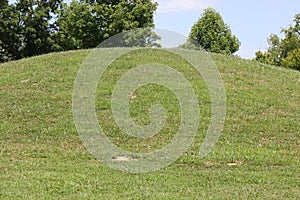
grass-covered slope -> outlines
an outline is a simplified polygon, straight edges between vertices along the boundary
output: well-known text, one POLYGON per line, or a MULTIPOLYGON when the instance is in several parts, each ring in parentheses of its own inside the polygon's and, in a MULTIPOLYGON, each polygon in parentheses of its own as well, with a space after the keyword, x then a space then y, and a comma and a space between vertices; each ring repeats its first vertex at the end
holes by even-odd
POLYGON ((155 102, 167 106, 168 119, 164 130, 158 135, 149 139, 138 139, 124 135, 113 121, 110 108, 110 95, 116 80, 131 67, 152 61, 171 66, 185 75, 198 95, 201 111, 200 127, 194 143, 185 155, 165 169, 145 174, 129 174, 112 169, 94 159, 85 148, 80 140, 75 127, 72 110, 72 95, 74 81, 81 64, 90 51, 77 51, 51 54, 3 64, 0 65, 0 199, 208 199, 298 199, 300 195, 300 72, 265 65, 232 57, 217 55, 211 55, 221 73, 226 90, 227 100, 227 115, 223 132, 214 150, 206 157, 202 159, 197 158, 200 146, 210 122, 210 99, 207 89, 200 76, 186 62, 171 54, 151 50, 141 56, 137 51, 138 59, 132 59, 135 55, 127 55, 114 62, 104 76, 98 87, 96 109, 99 121, 109 138, 121 147, 134 152, 147 152, 160 148, 171 140, 177 130, 179 107, 175 97, 165 88, 153 85, 146 86, 135 92, 131 102, 131 114, 138 124, 149 124, 149 117, 146 111, 155 102))

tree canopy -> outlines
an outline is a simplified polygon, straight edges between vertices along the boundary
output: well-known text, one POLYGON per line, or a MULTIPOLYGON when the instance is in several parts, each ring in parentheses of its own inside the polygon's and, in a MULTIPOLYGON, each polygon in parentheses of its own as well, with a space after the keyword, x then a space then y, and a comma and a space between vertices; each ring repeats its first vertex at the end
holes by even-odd
POLYGON ((210 52, 225 54, 229 55, 234 53, 239 50, 240 42, 237 37, 233 35, 231 31, 229 26, 223 21, 222 16, 218 12, 211 8, 206 8, 202 15, 199 19, 193 26, 189 35, 189 39, 195 41, 204 49, 210 52))
POLYGON ((60 28, 56 35, 61 46, 64 50, 86 48, 91 48, 97 46, 99 43, 108 38, 122 32, 133 29, 150 27, 154 27, 154 23, 153 18, 157 5, 150 0, 120 0, 116 1, 102 0, 75 1, 73 0, 69 6, 65 4, 58 20, 58 24, 60 28))
POLYGON ((263 63, 270 64, 278 66, 282 66, 300 70, 300 14, 296 14, 294 20, 295 25, 291 25, 287 28, 280 31, 284 34, 284 38, 282 40, 277 34, 271 34, 268 39, 268 44, 269 46, 266 52, 262 52, 260 51, 256 52, 256 60, 263 63))
POLYGON ((64 3, 63 0, 19 0, 15 3, 10 5, 7 0, 0 2, 0 62, 17 59, 57 51, 87 48, 93 48, 106 39, 118 33, 133 29, 139 28, 154 27, 153 15, 158 5, 150 0, 74 0, 69 4, 64 3))

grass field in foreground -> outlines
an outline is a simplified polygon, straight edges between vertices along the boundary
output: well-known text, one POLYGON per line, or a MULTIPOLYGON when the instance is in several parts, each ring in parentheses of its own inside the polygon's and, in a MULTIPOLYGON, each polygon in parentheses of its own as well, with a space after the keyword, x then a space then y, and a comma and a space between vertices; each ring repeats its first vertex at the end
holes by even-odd
POLYGON ((0 64, 0 199, 300 199, 300 72, 266 65, 233 57, 218 55, 211 55, 222 75, 227 95, 227 114, 224 130, 214 150, 206 158, 198 159, 199 148, 210 122, 210 100, 208 91, 200 76, 184 61, 173 55, 156 50, 149 50, 137 59, 130 59, 141 52, 133 52, 129 55, 122 57, 112 64, 98 88, 96 109, 99 120, 110 138, 121 147, 136 152, 147 152, 160 148, 170 141, 176 131, 174 124, 178 124, 178 103, 170 91, 155 85, 145 86, 136 91, 136 97, 131 102, 131 114, 138 124, 149 124, 149 117, 146 111, 154 102, 166 105, 169 117, 165 129, 158 135, 151 139, 142 140, 127 136, 118 129, 111 116, 109 99, 116 80, 131 67, 151 61, 164 62, 185 75, 198 95, 201 111, 200 127, 194 143, 186 153, 172 165, 160 170, 145 174, 130 174, 112 169, 94 159, 83 146, 76 131, 72 111, 72 95, 74 81, 81 64, 88 54, 88 50, 49 54, 8 63, 0 64))

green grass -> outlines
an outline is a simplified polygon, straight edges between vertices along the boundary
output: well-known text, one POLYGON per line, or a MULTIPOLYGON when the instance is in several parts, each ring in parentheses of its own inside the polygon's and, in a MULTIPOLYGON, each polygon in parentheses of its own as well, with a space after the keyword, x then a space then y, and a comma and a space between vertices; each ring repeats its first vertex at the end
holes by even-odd
POLYGON ((153 104, 159 103, 167 107, 168 118, 165 128, 157 135, 149 139, 137 139, 122 133, 112 119, 110 107, 110 96, 117 79, 131 67, 152 61, 168 65, 183 73, 196 92, 200 103, 201 122, 195 141, 188 151, 173 164, 161 170, 143 174, 131 174, 112 169, 94 159, 81 143, 74 124, 72 109, 72 94, 73 86, 78 70, 89 52, 88 50, 51 54, 3 64, 0 67, 0 199, 300 199, 300 72, 261 64, 256 62, 220 55, 211 55, 221 73, 225 85, 227 97, 227 114, 224 130, 214 150, 206 158, 198 159, 199 148, 210 122, 210 100, 208 91, 200 76, 186 62, 171 54, 154 50, 143 52, 136 51, 122 57, 113 63, 104 75, 103 81, 98 85, 96 109, 98 118, 109 138, 123 148, 135 152, 148 152, 160 148, 171 140, 178 128, 180 107, 174 95, 167 89, 154 85, 144 86, 135 92, 136 98, 130 102, 132 118, 139 124, 148 124, 150 119, 146 111, 153 104), (135 56, 140 59, 128 59, 135 56), (228 163, 236 163, 230 167, 228 163))

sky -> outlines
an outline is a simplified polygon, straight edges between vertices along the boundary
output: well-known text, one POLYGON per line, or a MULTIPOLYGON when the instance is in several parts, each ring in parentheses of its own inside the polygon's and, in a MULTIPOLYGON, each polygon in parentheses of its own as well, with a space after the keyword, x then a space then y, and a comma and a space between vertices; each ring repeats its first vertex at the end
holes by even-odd
POLYGON ((241 46, 239 51, 236 54, 248 59, 255 57, 255 52, 259 50, 264 51, 268 48, 267 39, 271 33, 277 34, 281 36, 281 28, 286 28, 290 25, 293 25, 293 21, 295 14, 300 13, 300 0, 215 0, 156 0, 159 4, 159 6, 155 16, 155 22, 156 28, 172 30, 182 34, 188 36, 193 25, 199 18, 206 7, 211 7, 220 13, 226 24, 230 26, 232 33, 238 37, 241 42, 241 46))
MULTIPOLYGON (((193 25, 199 18, 206 7, 211 7, 220 13, 226 24, 230 26, 232 33, 238 37, 241 42, 241 46, 239 51, 236 54, 244 58, 251 58, 255 57, 255 52, 259 50, 264 51, 267 49, 267 39, 271 33, 277 34, 281 36, 281 28, 286 28, 290 25, 292 25, 295 14, 300 13, 300 0, 218 0, 152 0, 159 3, 159 5, 155 15, 155 27, 161 29, 165 29, 177 32, 183 35, 188 36, 193 25)), ((14 2, 14 0, 10 0, 10 2, 14 2)))

